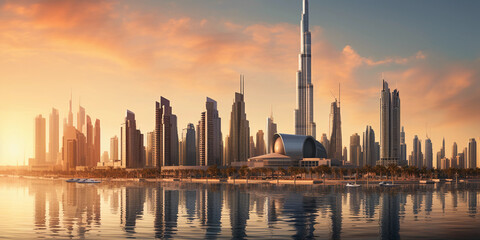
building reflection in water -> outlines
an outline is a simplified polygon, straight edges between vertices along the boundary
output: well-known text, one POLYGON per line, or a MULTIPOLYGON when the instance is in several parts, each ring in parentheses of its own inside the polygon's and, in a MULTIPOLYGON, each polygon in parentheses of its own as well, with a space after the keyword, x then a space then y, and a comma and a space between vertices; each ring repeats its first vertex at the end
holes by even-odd
MULTIPOLYGON (((113 215, 119 222, 124 234, 130 238, 201 238, 205 239, 228 238, 241 239, 258 237, 259 232, 266 231, 273 237, 285 237, 297 239, 311 239, 323 236, 334 239, 350 236, 352 231, 342 228, 350 226, 354 218, 355 225, 370 224, 378 224, 381 239, 400 239, 400 224, 407 215, 417 221, 430 221, 434 217, 431 213, 442 214, 447 209, 447 214, 458 214, 462 213, 473 218, 477 218, 478 191, 476 187, 442 185, 432 186, 411 185, 394 188, 370 188, 346 189, 342 186, 318 186, 314 188, 303 186, 281 186, 251 185, 159 183, 155 184, 123 184, 86 185, 57 182, 52 187, 51 183, 31 180, 28 184, 28 192, 34 202, 33 229, 38 237, 55 238, 86 238, 98 235, 86 235, 95 230, 94 234, 101 234, 101 201, 105 202, 104 207, 111 208, 103 214, 113 215), (348 224, 344 226, 343 220, 348 218, 348 224), (142 221, 149 218, 154 222, 142 221), (149 230, 153 225, 153 233, 149 230)), ((110 222, 106 226, 113 226, 110 222)))
POLYGON ((128 186, 123 189, 121 197, 121 214, 120 218, 121 220, 121 224, 127 233, 135 233, 135 228, 137 219, 141 219, 143 215, 144 206, 146 195, 145 188, 141 187, 132 186, 128 186))
POLYGON ((393 192, 385 192, 382 197, 383 199, 382 203, 382 207, 380 219, 380 225, 381 239, 400 239, 399 231, 400 229, 399 217, 400 201, 400 194, 393 192))
POLYGON ((227 190, 227 200, 230 212, 230 221, 232 233, 232 237, 236 239, 244 239, 247 237, 246 230, 246 224, 249 217, 249 206, 250 194, 245 191, 245 189, 233 190, 231 188, 227 190))

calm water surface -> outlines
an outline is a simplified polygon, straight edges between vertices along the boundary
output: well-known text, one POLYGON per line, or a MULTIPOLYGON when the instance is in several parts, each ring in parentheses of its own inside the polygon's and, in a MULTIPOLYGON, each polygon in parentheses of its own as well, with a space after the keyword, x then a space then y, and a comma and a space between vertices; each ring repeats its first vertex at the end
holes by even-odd
POLYGON ((207 184, 185 183, 116 183, 108 182, 92 185, 65 182, 61 180, 47 180, 0 177, 0 239, 116 239, 123 238, 142 239, 163 238, 192 239, 381 239, 478 239, 480 235, 478 200, 480 184, 464 184, 409 185, 393 188, 381 188, 377 186, 363 186, 358 189, 348 189, 343 186, 298 186, 207 184))

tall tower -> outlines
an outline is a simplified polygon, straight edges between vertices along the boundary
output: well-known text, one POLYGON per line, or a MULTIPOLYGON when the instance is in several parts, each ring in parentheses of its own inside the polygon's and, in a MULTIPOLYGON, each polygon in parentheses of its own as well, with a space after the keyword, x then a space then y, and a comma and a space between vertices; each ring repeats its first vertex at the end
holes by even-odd
POLYGON ((141 134, 139 130, 136 129, 136 125, 135 114, 128 110, 126 116, 121 128, 121 168, 143 168, 142 156, 144 148, 143 145, 143 134, 141 134))
POLYGON ((49 164, 56 164, 59 151, 59 114, 57 109, 53 108, 49 118, 49 164))
POLYGON ((229 133, 226 144, 227 144, 228 152, 226 153, 228 157, 225 161, 226 165, 229 165, 233 162, 246 162, 249 156, 250 150, 250 141, 249 143, 250 133, 249 122, 246 117, 245 109, 244 94, 244 89, 243 84, 244 80, 242 75, 241 80, 241 86, 240 93, 236 92, 235 95, 235 101, 232 106, 232 110, 230 120, 230 126, 229 133))
POLYGON ((360 136, 356 133, 350 137, 350 162, 354 165, 352 166, 362 167, 365 165, 364 164, 362 160, 362 154, 360 142, 360 136))
POLYGON ((425 141, 425 153, 424 166, 428 169, 432 169, 433 167, 433 155, 432 144, 431 139, 427 137, 427 138, 425 141))
POLYGON ((38 115, 35 119, 35 164, 40 165, 41 165, 46 163, 46 123, 45 118, 42 117, 42 115, 38 115))
POLYGON ((198 124, 197 128, 199 136, 198 140, 199 162, 199 166, 210 166, 214 165, 221 166, 223 163, 222 159, 223 155, 221 125, 221 119, 219 116, 217 108, 217 102, 211 98, 207 97, 206 102, 206 111, 201 113, 201 118, 198 124))
POLYGON ((401 153, 400 142, 401 138, 400 131, 400 104, 399 91, 395 89, 393 92, 391 92, 387 82, 383 79, 383 88, 381 92, 380 105, 380 160, 377 164, 386 166, 390 164, 404 165, 407 163, 400 161, 401 153))
POLYGON ((267 147, 267 153, 273 153, 273 137, 276 132, 277 134, 277 125, 274 121, 273 114, 273 112, 270 117, 267 118, 267 144, 266 149, 267 147))
POLYGON ((183 129, 182 133, 182 137, 179 146, 180 150, 179 163, 180 166, 195 166, 196 164, 196 137, 195 128, 193 124, 189 123, 186 128, 183 129))
POLYGON ((314 121, 313 100, 313 86, 311 82, 311 34, 309 30, 309 19, 308 0, 303 0, 303 11, 300 26, 301 31, 300 36, 301 41, 299 57, 299 69, 297 72, 297 109, 295 109, 295 135, 310 135, 316 138, 316 125, 314 121))
POLYGON ((376 158, 375 139, 375 134, 371 126, 367 126, 363 136, 363 157, 364 165, 372 166, 372 167, 376 165, 376 161, 379 160, 376 158))
POLYGON ((177 119, 176 115, 172 114, 172 108, 168 99, 161 97, 160 102, 156 102, 155 115, 155 124, 154 147, 153 151, 154 157, 154 163, 155 167, 159 168, 162 166, 178 166, 178 142, 177 119))
POLYGON ((329 149, 327 150, 328 156, 329 158, 334 159, 341 160, 342 158, 342 135, 341 126, 340 103, 335 98, 335 102, 333 102, 331 106, 330 121, 330 138, 329 149))

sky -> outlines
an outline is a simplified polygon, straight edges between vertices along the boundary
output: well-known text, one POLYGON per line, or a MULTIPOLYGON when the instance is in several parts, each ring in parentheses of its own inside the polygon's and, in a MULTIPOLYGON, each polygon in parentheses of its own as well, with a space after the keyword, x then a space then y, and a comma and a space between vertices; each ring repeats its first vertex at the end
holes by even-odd
MULTIPOLYGON (((178 119, 179 136, 188 123, 198 124, 207 96, 217 100, 224 138, 227 134, 235 90, 239 92, 239 75, 245 75, 246 111, 253 137, 259 129, 265 131, 266 119, 272 112, 280 133, 294 133, 295 82, 300 44, 301 0, 175 0, 149 1, 93 0, 75 1, 68 0, 14 1, 0 0, 0 165, 12 165, 34 156, 34 117, 40 113, 47 118, 53 106, 59 110, 61 123, 68 112, 68 102, 72 92, 75 123, 79 102, 93 119, 101 119, 101 151, 109 151, 109 138, 120 133, 120 126, 128 109, 136 114, 137 126, 144 133, 154 130, 154 106, 161 96, 168 98, 178 119)), ((352 133, 362 135, 367 125, 371 125, 379 139, 379 101, 382 77, 401 92, 401 122, 406 132, 407 154, 411 153, 414 134, 423 141, 427 134, 432 139, 434 158, 444 136, 446 140, 446 155, 450 156, 453 141, 463 150, 471 137, 480 142, 480 28, 479 1, 449 1, 435 0, 413 1, 330 1, 310 0, 310 22, 312 34, 312 79, 314 87, 314 107, 318 138, 329 129, 330 103, 339 95, 337 86, 341 83, 341 109, 343 145, 348 147, 352 133)))

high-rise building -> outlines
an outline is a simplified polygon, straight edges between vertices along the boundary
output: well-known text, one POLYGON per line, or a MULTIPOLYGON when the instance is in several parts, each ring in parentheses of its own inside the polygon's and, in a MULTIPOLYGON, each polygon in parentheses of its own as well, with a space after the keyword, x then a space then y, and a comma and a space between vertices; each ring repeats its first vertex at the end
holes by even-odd
POLYGON ((41 165, 46 164, 46 122, 45 117, 44 119, 40 113, 35 119, 35 164, 37 165, 41 165))
POLYGON ((154 155, 154 163, 157 168, 159 168, 162 166, 178 166, 178 140, 177 121, 177 117, 172 112, 172 108, 168 99, 161 97, 160 102, 156 102, 155 111, 155 124, 154 149, 153 148, 154 155))
POLYGON ((342 160, 345 162, 347 162, 348 151, 346 145, 343 149, 342 160))
POLYGON ((260 156, 265 154, 266 153, 265 148, 264 132, 261 130, 259 130, 256 135, 256 137, 255 156, 260 156))
POLYGON ((477 144, 475 138, 471 138, 469 141, 468 146, 468 161, 467 159, 468 168, 474 169, 477 168, 477 144))
POLYGON ((455 159, 458 154, 457 144, 458 143, 454 142, 452 148, 452 160, 455 159))
POLYGON ((228 159, 225 161, 228 166, 233 162, 246 162, 249 156, 250 148, 249 140, 250 134, 249 122, 247 119, 245 111, 244 92, 244 79, 242 75, 241 80, 241 89, 240 93, 236 92, 235 95, 235 101, 232 106, 232 110, 230 120, 230 126, 228 138, 228 159))
POLYGON ((333 102, 331 106, 330 121, 330 137, 329 148, 327 152, 329 158, 332 159, 342 160, 342 140, 341 121, 340 108, 340 104, 335 98, 335 102, 333 102))
POLYGON ((326 133, 323 133, 321 137, 320 142, 324 147, 326 150, 328 155, 329 145, 329 141, 327 136, 326 133))
MULTIPOLYGON (((85 108, 79 105, 79 109, 77 113, 77 130, 78 130, 83 133, 89 135, 86 133, 85 124, 85 116, 86 118, 85 112, 85 108)), ((88 136, 87 137, 88 139, 88 136)))
POLYGON ((86 160, 86 138, 84 134, 79 131, 72 125, 67 124, 64 128, 63 134, 62 153, 62 169, 65 171, 69 171, 76 170, 76 166, 85 166, 86 160))
POLYGON ((153 154, 154 136, 154 132, 148 132, 147 134, 147 138, 146 155, 146 167, 152 167, 154 166, 153 161, 153 154))
POLYGON ((379 142, 375 142, 374 148, 375 150, 375 161, 379 162, 378 161, 380 158, 380 144, 379 142))
POLYGON ((437 161, 436 165, 437 169, 441 169, 442 161, 443 158, 445 158, 445 138, 443 138, 442 145, 442 147, 438 153, 437 151, 437 161))
POLYGON ((101 147, 100 123, 100 119, 96 119, 94 129, 94 140, 93 157, 93 161, 94 161, 92 166, 96 166, 100 161, 101 147))
POLYGON ((429 137, 425 141, 425 153, 424 166, 428 169, 432 169, 433 167, 433 154, 432 143, 429 137))
POLYGON ((380 160, 377 164, 386 166, 390 164, 403 165, 407 163, 400 161, 401 154, 400 149, 400 99, 398 90, 396 89, 391 93, 387 82, 383 79, 383 88, 381 92, 380 105, 380 160))
POLYGON ((256 152, 254 138, 253 136, 250 136, 249 147, 249 157, 254 157, 256 152))
POLYGON ((273 114, 270 114, 272 115, 268 118, 267 119, 267 152, 269 153, 273 153, 273 137, 276 132, 277 134, 277 125, 278 124, 274 123, 273 114))
POLYGON ((125 120, 121 128, 121 168, 143 168, 144 164, 143 160, 144 158, 143 135, 140 131, 136 129, 136 125, 135 114, 127 109, 125 120))
POLYGON ((52 107, 52 112, 50 113, 49 122, 49 164, 56 164, 58 159, 59 149, 59 114, 57 109, 53 108, 52 107))
POLYGON ((303 10, 300 24, 301 36, 301 41, 299 57, 299 69, 297 72, 297 109, 295 109, 295 135, 308 135, 316 137, 316 125, 314 121, 313 90, 313 85, 311 82, 311 34, 309 30, 309 17, 308 0, 303 0, 303 10))
POLYGON ((418 168, 422 168, 423 166, 423 154, 421 150, 421 140, 419 140, 417 135, 415 135, 413 140, 412 149, 413 149, 411 155, 409 164, 410 166, 414 166, 418 168))
POLYGON ((87 151, 86 153, 87 159, 86 157, 86 162, 85 166, 87 166, 92 167, 94 162, 94 152, 93 131, 93 127, 90 116, 88 114, 86 117, 86 137, 87 141, 86 150, 87 151))
POLYGON ((405 138, 405 133, 403 125, 402 128, 400 135, 400 160, 405 163, 406 161, 407 163, 407 148, 405 138))
POLYGON ((214 165, 221 166, 223 163, 222 159, 223 155, 222 137, 221 126, 221 119, 219 116, 217 108, 217 102, 213 99, 206 97, 206 111, 201 113, 201 118, 197 126, 198 144, 199 166, 212 166, 214 165))
POLYGON ((459 153, 456 157, 456 162, 457 168, 464 169, 465 167, 465 162, 464 153, 459 153))
POLYGON ((195 166, 197 162, 196 157, 196 137, 195 128, 193 124, 189 123, 186 128, 183 129, 180 147, 180 155, 179 159, 180 163, 178 163, 182 166, 195 166))
POLYGON ((113 162, 117 160, 120 160, 118 154, 118 138, 119 137, 115 136, 110 139, 110 160, 113 162))
POLYGON ((364 165, 362 160, 363 160, 360 142, 360 136, 356 133, 350 137, 350 163, 355 166, 359 167, 363 167, 364 165))
POLYGON ((363 166, 367 165, 372 167, 376 165, 377 160, 375 145, 375 134, 371 126, 366 126, 366 130, 363 134, 363 158, 364 164, 363 166))

